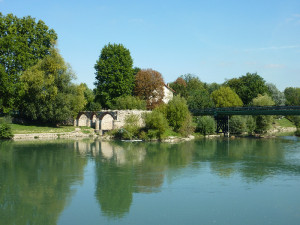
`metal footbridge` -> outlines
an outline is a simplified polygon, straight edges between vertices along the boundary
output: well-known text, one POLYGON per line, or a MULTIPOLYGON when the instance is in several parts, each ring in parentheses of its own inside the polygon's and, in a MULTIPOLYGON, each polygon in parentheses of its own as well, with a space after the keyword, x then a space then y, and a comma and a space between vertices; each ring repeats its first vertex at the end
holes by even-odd
POLYGON ((300 106, 253 106, 249 107, 236 107, 214 108, 209 108, 192 110, 191 113, 195 116, 202 116, 207 115, 214 116, 215 119, 217 123, 217 132, 220 133, 222 129, 223 134, 228 132, 228 125, 229 117, 233 115, 250 115, 254 116, 263 115, 284 115, 282 116, 291 115, 300 115, 300 106))

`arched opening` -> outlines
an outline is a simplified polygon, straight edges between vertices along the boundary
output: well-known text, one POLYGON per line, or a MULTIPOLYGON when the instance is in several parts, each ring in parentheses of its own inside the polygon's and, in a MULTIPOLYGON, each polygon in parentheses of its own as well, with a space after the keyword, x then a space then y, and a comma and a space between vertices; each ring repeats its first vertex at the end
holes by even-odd
POLYGON ((81 114, 79 118, 78 119, 78 124, 79 128, 81 126, 88 126, 88 118, 85 114, 81 114))
POLYGON ((101 122, 101 126, 100 129, 104 132, 108 131, 113 129, 113 120, 114 120, 112 116, 113 115, 107 114, 105 114, 102 118, 101 122))

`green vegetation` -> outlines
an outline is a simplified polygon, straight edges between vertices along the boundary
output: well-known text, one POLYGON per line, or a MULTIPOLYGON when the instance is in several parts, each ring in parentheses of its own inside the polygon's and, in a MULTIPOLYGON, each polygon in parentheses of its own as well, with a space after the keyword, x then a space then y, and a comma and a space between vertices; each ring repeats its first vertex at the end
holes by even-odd
POLYGON ((134 87, 133 62, 129 50, 125 48, 122 44, 110 44, 104 46, 101 52, 100 56, 95 65, 96 75, 96 101, 101 103, 102 107, 107 108, 112 108, 112 100, 118 97, 122 96, 131 95, 134 87))
POLYGON ((212 92, 211 97, 216 107, 235 107, 242 106, 243 104, 242 100, 239 97, 230 87, 220 87, 220 88, 212 92))
POLYGON ((145 110, 146 108, 146 101, 144 100, 139 99, 138 97, 132 96, 120 96, 114 100, 115 102, 112 107, 112 109, 126 110, 127 109, 131 110, 135 109, 140 110, 145 110))
POLYGON ((203 135, 205 135, 214 134, 216 130, 216 124, 215 119, 209 116, 202 116, 197 118, 196 119, 196 132, 198 132, 203 135))
POLYGON ((41 59, 50 54, 50 49, 54 46, 57 36, 54 30, 49 28, 44 22, 40 20, 36 23, 35 19, 29 16, 21 18, 19 18, 11 14, 5 16, 0 13, 0 85, 0 112, 8 113, 10 111, 18 108, 18 100, 19 102, 18 92, 20 85, 19 81, 21 73, 36 64, 41 59))
POLYGON ((26 125, 15 124, 11 124, 11 126, 13 134, 21 134, 40 133, 56 133, 71 132, 75 130, 75 127, 71 126, 62 126, 58 127, 44 126, 26 125))

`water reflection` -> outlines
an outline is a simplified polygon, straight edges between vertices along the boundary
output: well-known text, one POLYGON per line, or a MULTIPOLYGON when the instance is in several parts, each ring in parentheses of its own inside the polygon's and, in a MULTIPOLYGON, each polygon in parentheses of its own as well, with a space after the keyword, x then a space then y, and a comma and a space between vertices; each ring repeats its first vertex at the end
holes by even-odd
POLYGON ((236 176, 249 183, 262 183, 271 177, 284 175, 295 176, 300 176, 300 149, 299 138, 287 139, 237 139, 233 140, 223 139, 210 140, 204 139, 199 141, 174 144, 160 143, 142 143, 108 142, 88 140, 73 141, 21 142, 0 142, 0 216, 2 224, 56 224, 59 217, 69 203, 75 192, 84 179, 83 175, 86 168, 92 169, 96 180, 91 185, 95 186, 93 194, 101 209, 102 214, 108 218, 121 218, 129 213, 134 200, 134 193, 142 193, 146 194, 162 192, 165 184, 171 184, 186 177, 208 175, 224 179, 230 179, 236 176))
POLYGON ((13 224, 17 225, 20 224, 56 224, 59 217, 73 194, 72 185, 83 180, 83 170, 86 164, 86 159, 75 156, 75 152, 72 147, 74 143, 57 143, 25 142, 0 142, 0 216, 1 220, 0 224, 4 224, 8 225, 13 224))

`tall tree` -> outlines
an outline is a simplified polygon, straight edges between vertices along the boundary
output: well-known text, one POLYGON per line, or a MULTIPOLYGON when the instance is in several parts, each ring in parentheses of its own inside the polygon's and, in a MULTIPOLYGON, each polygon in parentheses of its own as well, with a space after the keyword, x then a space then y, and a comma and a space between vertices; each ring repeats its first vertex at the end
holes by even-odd
POLYGON ((0 103, 0 111, 6 112, 11 110, 16 107, 16 93, 17 93, 20 75, 25 70, 34 65, 41 59, 50 53, 50 49, 54 46, 57 36, 54 30, 49 28, 44 22, 40 20, 36 23, 35 19, 29 16, 21 18, 16 17, 12 13, 5 16, 0 13, 0 63, 4 69, 5 73, 1 72, 0 85, 3 92, 9 93, 9 99, 8 101, 7 96, 0 95, 0 102, 2 99, 2 106, 0 103))
POLYGON ((216 107, 231 107, 242 106, 243 104, 242 100, 239 97, 230 87, 220 87, 219 89, 212 92, 211 97, 216 107))
POLYGON ((96 101, 100 102, 104 108, 112 108, 112 100, 118 97, 122 96, 131 95, 133 91, 134 85, 134 78, 133 61, 130 54, 130 51, 121 44, 110 44, 104 46, 101 52, 100 56, 95 65, 96 75, 96 82, 94 83, 96 86, 96 101))
POLYGON ((52 49, 49 55, 45 57, 32 67, 31 67, 22 74, 20 79, 22 83, 22 88, 20 91, 21 104, 20 111, 20 115, 33 121, 46 122, 56 125, 65 120, 76 116, 78 112, 84 108, 86 101, 84 97, 84 93, 85 89, 84 85, 75 85, 71 83, 72 79, 75 78, 74 74, 64 61, 56 49, 52 49))
POLYGON ((273 100, 274 100, 275 104, 276 105, 281 106, 285 104, 286 100, 283 92, 279 91, 275 85, 271 83, 267 83, 268 91, 273 100))
POLYGON ((180 95, 180 96, 185 98, 186 100, 187 98, 187 84, 185 80, 181 77, 180 77, 176 79, 176 81, 169 84, 172 89, 174 90, 176 95, 180 95))
POLYGON ((143 69, 138 72, 135 78, 135 95, 139 96, 141 99, 146 100, 148 109, 153 109, 163 102, 162 101, 164 96, 163 86, 164 88, 164 81, 161 74, 157 71, 150 69, 143 69))
POLYGON ((300 103, 300 88, 290 87, 289 87, 284 90, 284 94, 286 98, 286 104, 289 105, 298 105, 299 107, 300 103))
POLYGON ((247 105, 251 103, 252 99, 257 97, 259 93, 260 94, 263 94, 268 92, 268 88, 265 83, 264 79, 256 73, 250 74, 252 73, 247 73, 246 75, 226 81, 225 84, 227 85, 237 93, 245 105, 247 105))

